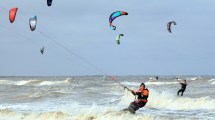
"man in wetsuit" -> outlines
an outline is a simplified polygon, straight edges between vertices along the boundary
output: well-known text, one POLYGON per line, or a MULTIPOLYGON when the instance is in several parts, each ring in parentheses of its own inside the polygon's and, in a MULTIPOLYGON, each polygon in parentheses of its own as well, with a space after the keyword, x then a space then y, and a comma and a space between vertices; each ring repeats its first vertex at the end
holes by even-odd
POLYGON ((177 79, 179 78, 176 78, 179 83, 181 84, 181 88, 177 93, 178 97, 180 92, 181 92, 181 96, 183 96, 184 91, 186 90, 186 86, 187 86, 186 80, 183 81, 185 82, 181 82, 177 79))
POLYGON ((133 95, 137 95, 138 97, 135 101, 131 102, 128 108, 129 111, 134 114, 136 110, 138 110, 140 108, 144 107, 148 101, 147 99, 149 94, 149 92, 147 88, 145 88, 145 84, 143 82, 140 86, 139 90, 136 91, 136 92, 127 88, 128 90, 132 92, 133 95))

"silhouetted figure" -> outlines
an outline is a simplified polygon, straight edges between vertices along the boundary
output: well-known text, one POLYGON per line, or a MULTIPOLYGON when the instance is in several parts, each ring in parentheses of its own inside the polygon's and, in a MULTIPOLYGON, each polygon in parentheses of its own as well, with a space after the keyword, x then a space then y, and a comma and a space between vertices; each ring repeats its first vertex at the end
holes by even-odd
POLYGON ((177 79, 179 78, 176 78, 179 83, 181 84, 181 88, 177 93, 178 96, 181 91, 181 95, 182 97, 185 90, 186 90, 186 86, 187 86, 186 80, 183 81, 185 82, 181 82, 177 79))
POLYGON ((156 76, 156 80, 158 80, 158 76, 156 76))

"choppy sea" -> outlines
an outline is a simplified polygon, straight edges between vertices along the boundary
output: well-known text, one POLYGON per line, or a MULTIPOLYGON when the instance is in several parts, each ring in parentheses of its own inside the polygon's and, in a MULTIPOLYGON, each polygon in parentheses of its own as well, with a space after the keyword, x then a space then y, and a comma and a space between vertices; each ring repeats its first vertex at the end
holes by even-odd
POLYGON ((65 77, 0 77, 0 120, 215 120, 215 76, 160 76, 158 82, 155 78, 155 76, 115 76, 114 81, 108 76, 67 76, 65 77), (129 113, 122 112, 121 110, 128 107, 129 103, 133 101, 135 97, 128 91, 118 84, 119 83, 129 87, 130 89, 137 90, 140 84, 144 82, 149 90, 149 95, 148 102, 145 107, 140 109, 134 115, 129 113), (176 77, 180 79, 186 79, 188 84, 186 91, 184 92, 184 96, 177 96, 177 91, 181 88, 180 84, 176 81, 176 77))

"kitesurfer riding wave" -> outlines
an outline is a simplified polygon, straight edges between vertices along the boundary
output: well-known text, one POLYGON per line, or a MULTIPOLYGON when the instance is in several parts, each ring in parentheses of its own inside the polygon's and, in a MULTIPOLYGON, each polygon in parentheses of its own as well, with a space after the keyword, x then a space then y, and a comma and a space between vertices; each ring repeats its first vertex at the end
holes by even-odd
POLYGON ((130 104, 128 108, 126 109, 124 109, 124 111, 128 110, 130 112, 134 114, 135 114, 135 111, 145 106, 148 101, 147 99, 149 95, 149 90, 146 88, 144 83, 143 82, 140 86, 140 88, 136 91, 130 89, 126 87, 125 88, 132 92, 132 93, 135 97, 137 94, 137 99, 136 99, 132 102, 130 104))
POLYGON ((178 97, 180 92, 181 92, 181 96, 183 96, 183 94, 186 89, 187 83, 185 79, 184 82, 181 82, 177 79, 179 78, 176 78, 179 83, 181 84, 181 88, 177 93, 178 97))

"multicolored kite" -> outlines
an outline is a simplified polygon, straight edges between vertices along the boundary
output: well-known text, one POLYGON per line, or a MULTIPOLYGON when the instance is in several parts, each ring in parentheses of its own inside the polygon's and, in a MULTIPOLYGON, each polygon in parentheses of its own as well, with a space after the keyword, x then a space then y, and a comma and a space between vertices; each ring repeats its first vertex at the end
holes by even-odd
POLYGON ((112 23, 114 20, 116 18, 123 15, 128 15, 128 13, 123 11, 118 11, 114 12, 110 15, 109 20, 110 27, 114 30, 116 30, 116 25, 115 27, 112 23))

